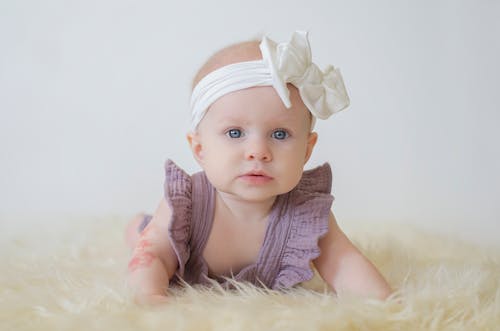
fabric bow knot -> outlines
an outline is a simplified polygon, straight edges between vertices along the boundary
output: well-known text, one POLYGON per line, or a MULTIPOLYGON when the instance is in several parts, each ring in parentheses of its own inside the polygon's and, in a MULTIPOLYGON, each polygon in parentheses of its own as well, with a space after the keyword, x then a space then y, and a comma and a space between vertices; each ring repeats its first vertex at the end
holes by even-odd
POLYGON ((269 67, 272 75, 273 85, 286 107, 290 109, 291 105, 289 95, 289 91, 286 84, 290 83, 297 87, 304 103, 315 117, 322 119, 326 119, 333 114, 346 108, 349 104, 349 100, 340 71, 332 66, 328 66, 323 73, 316 64, 312 63, 310 47, 306 32, 300 31, 296 31, 289 42, 277 44, 266 37, 263 38, 260 48, 263 56, 263 60, 269 67))

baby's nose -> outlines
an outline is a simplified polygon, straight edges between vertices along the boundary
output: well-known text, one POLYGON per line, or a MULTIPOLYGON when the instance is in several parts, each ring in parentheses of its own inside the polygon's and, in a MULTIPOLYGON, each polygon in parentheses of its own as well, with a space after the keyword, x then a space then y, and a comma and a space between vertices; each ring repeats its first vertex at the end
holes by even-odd
POLYGON ((260 141, 254 141, 249 144, 247 149, 245 158, 248 160, 256 160, 261 161, 268 162, 272 160, 272 155, 271 151, 269 147, 266 142, 260 141))

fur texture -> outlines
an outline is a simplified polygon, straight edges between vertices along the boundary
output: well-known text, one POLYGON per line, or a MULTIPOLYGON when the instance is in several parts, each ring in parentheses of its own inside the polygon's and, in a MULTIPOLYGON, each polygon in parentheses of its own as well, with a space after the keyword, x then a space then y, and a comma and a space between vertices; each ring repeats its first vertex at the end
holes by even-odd
POLYGON ((235 291, 226 291, 216 286, 211 288, 189 287, 170 290, 171 304, 159 307, 142 307, 134 304, 127 289, 125 275, 128 256, 123 239, 124 219, 117 218, 75 220, 43 229, 32 229, 26 234, 13 234, 3 230, 0 238, 2 242, 0 284, 0 330, 149 330, 385 330, 500 330, 500 255, 498 247, 480 247, 451 238, 446 238, 392 225, 384 231, 355 230, 348 232, 351 238, 382 272, 396 291, 389 300, 382 302, 351 297, 338 297, 330 292, 318 278, 286 293, 260 289, 240 283, 235 291))

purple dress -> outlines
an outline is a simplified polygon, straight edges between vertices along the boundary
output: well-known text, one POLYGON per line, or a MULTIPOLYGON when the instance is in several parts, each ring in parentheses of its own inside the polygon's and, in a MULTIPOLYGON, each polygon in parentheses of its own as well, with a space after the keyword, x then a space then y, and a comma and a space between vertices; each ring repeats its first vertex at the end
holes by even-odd
MULTIPOLYGON (((270 213, 263 243, 256 262, 245 267, 232 277, 236 280, 274 289, 288 288, 313 277, 310 262, 320 255, 318 240, 327 233, 330 211, 333 200, 331 193, 332 176, 330 167, 326 162, 324 165, 305 171, 298 185, 291 191, 276 198, 270 213)), ((210 278, 225 286, 229 285, 225 277, 209 276, 208 266, 203 257, 203 252, 211 230, 215 207, 215 190, 208 180, 204 172, 199 172, 190 176, 170 160, 166 161, 165 168, 166 175, 165 184, 165 198, 172 212, 171 220, 168 231, 169 238, 177 256, 179 267, 171 282, 172 284, 179 283, 181 278, 189 284, 210 284, 210 278)), ((152 217, 147 215, 139 230, 143 230, 152 217)))

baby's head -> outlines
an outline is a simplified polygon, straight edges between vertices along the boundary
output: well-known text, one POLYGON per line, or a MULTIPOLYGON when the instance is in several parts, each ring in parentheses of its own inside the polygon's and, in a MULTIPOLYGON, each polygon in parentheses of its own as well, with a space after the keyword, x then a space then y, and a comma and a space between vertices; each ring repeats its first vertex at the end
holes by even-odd
POLYGON ((201 68, 195 78, 192 99, 192 129, 188 138, 193 154, 214 187, 220 192, 233 195, 245 200, 261 201, 292 190, 300 180, 304 166, 311 154, 318 136, 312 129, 316 117, 325 118, 349 104, 340 74, 330 67, 324 75, 310 60, 310 52, 306 33, 295 33, 290 43, 277 45, 265 37, 262 42, 252 41, 229 46, 214 54, 201 68))
MULTIPOLYGON (((257 40, 252 40, 231 45, 219 50, 210 57, 197 72, 193 80, 192 86, 193 91, 201 80, 210 73, 229 65, 244 62, 262 60, 262 54, 260 48, 261 41, 257 40)), ((309 116, 311 131, 312 129, 312 122, 313 118, 312 115, 304 104, 296 87, 288 82, 287 87, 290 92, 293 99, 292 105, 297 105, 307 110, 309 116)), ((212 106, 208 106, 207 111, 212 108, 212 106)), ((193 131, 197 131, 197 127, 192 129, 193 131)))
POLYGON ((262 55, 259 47, 260 41, 258 40, 251 40, 230 45, 219 50, 212 55, 202 66, 198 71, 193 79, 192 88, 194 89, 199 82, 203 78, 208 74, 222 67, 235 63, 262 59, 262 55))

